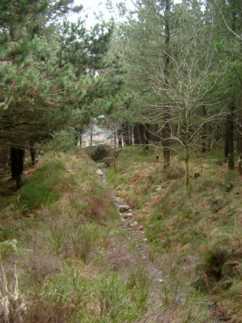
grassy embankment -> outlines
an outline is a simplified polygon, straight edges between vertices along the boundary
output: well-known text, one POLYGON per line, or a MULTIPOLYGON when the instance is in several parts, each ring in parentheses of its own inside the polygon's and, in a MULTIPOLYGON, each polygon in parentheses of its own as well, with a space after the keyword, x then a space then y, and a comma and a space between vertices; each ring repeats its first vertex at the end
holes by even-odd
POLYGON ((145 274, 140 271, 129 273, 127 279, 123 279, 122 275, 110 265, 106 256, 112 239, 123 235, 118 226, 119 220, 108 189, 101 186, 94 164, 84 155, 78 154, 47 154, 36 170, 30 171, 25 184, 19 192, 11 196, 1 198, 1 202, 0 250, 2 273, 0 289, 3 294, 0 299, 1 302, 5 296, 10 302, 9 308, 11 311, 8 316, 13 322, 18 322, 16 308, 27 305, 23 315, 25 323, 52 322, 64 323, 121 322, 133 322, 145 312, 147 283, 145 274), (16 264, 18 285, 14 291, 14 268, 16 264), (6 280, 2 279, 5 273, 6 280))
POLYGON ((242 221, 241 197, 242 193, 241 178, 236 171, 228 172, 225 165, 220 164, 218 156, 193 157, 191 167, 192 171, 191 186, 192 196, 188 196, 185 187, 182 166, 183 162, 176 157, 171 168, 167 173, 163 172, 160 162, 156 160, 156 153, 139 148, 129 148, 120 153, 117 169, 109 169, 109 181, 115 186, 117 191, 132 205, 140 222, 144 224, 150 247, 150 258, 159 262, 164 273, 163 292, 163 306, 164 316, 174 322, 214 322, 214 318, 234 322, 242 322, 242 221))

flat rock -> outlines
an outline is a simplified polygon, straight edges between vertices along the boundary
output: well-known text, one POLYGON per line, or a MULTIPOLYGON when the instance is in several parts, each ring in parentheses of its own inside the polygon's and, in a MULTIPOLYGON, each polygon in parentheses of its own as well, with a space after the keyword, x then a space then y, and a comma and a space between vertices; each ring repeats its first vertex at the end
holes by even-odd
POLYGON ((134 215, 130 212, 126 213, 124 213, 123 216, 123 218, 128 219, 126 218, 130 218, 134 215))
POLYGON ((114 193, 114 199, 116 204, 123 204, 124 203, 122 199, 116 196, 115 195, 114 193))
POLYGON ((131 223, 130 226, 134 227, 138 225, 137 221, 135 221, 131 223))

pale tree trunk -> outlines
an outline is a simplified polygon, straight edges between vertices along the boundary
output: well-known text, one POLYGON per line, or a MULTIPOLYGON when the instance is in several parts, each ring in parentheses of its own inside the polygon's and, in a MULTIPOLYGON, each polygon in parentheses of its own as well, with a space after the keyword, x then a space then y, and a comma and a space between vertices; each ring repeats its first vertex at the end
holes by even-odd
POLYGON ((228 141, 229 135, 229 127, 228 114, 225 121, 225 125, 224 142, 224 162, 226 162, 227 164, 229 152, 229 139, 228 141))
POLYGON ((79 139, 80 147, 82 147, 82 138, 83 130, 80 130, 79 135, 79 139))
POLYGON ((234 153, 234 108, 233 104, 230 108, 230 109, 227 122, 228 122, 227 128, 227 132, 228 156, 228 167, 231 171, 232 170, 235 168, 234 153))
MULTIPOLYGON (((168 86, 169 73, 170 63, 169 48, 170 50, 170 18, 171 4, 170 0, 166 0, 165 3, 165 49, 164 64, 165 86, 168 86)), ((164 169, 168 168, 170 165, 170 143, 169 139, 171 134, 170 133, 170 116, 169 107, 165 107, 167 108, 164 108, 163 120, 164 124, 163 131, 163 149, 164 165, 164 169)))
MULTIPOLYGON (((228 167, 230 170, 234 170, 235 166, 234 157, 234 114, 235 106, 234 104, 235 100, 235 96, 233 99, 233 103, 230 105, 228 119, 228 134, 227 132, 228 138, 227 137, 228 143, 228 167)), ((232 25, 231 27, 234 32, 236 32, 236 22, 237 18, 236 17, 236 13, 234 9, 232 11, 232 25)))
POLYGON ((117 146, 117 135, 116 130, 114 127, 113 134, 113 141, 114 147, 116 150, 117 146))
POLYGON ((190 177, 190 151, 189 146, 186 145, 185 148, 185 178, 186 190, 189 195, 191 194, 191 190, 190 177))
POLYGON ((91 124, 90 129, 90 146, 94 145, 93 144, 93 124, 91 124))
POLYGON ((117 135, 118 147, 123 148, 124 146, 123 130, 122 126, 120 126, 120 127, 117 131, 117 135))
MULTIPOLYGON (((207 133, 208 132, 207 130, 207 126, 206 122, 203 126, 201 138, 202 140, 202 150, 201 148, 202 153, 206 153, 207 151, 208 146, 207 133)), ((206 106, 203 106, 202 111, 204 117, 206 118, 207 116, 207 111, 205 107, 206 106)))
POLYGON ((135 144, 134 137, 134 127, 132 124, 131 129, 131 144, 134 145, 135 144))
POLYGON ((123 148, 125 146, 125 142, 123 134, 121 136, 121 147, 123 148))
POLYGON ((163 130, 163 148, 164 166, 163 164, 165 170, 167 168, 170 166, 171 153, 170 155, 170 144, 169 140, 170 136, 170 127, 168 119, 170 117, 166 115, 170 114, 168 113, 164 113, 164 120, 165 124, 163 130))

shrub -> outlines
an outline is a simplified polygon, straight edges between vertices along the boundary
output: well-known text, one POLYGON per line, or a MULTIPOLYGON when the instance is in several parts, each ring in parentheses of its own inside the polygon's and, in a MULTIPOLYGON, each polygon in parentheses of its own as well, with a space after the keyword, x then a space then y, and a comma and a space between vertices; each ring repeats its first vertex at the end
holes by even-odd
POLYGON ((204 292, 208 292, 212 288, 216 286, 221 280, 225 278, 223 275, 223 268, 225 264, 229 258, 229 254, 227 250, 219 247, 215 247, 207 250, 204 253, 202 262, 197 266, 198 279, 194 282, 193 286, 197 289, 204 292))
POLYGON ((9 257, 10 256, 17 254, 18 251, 17 246, 17 240, 13 239, 15 240, 6 240, 2 242, 0 242, 0 261, 2 261, 4 259, 9 257))
POLYGON ((72 303, 73 313, 68 322, 81 322, 85 323, 92 322, 108 322, 113 323, 134 322, 142 312, 143 308, 143 304, 142 303, 137 295, 140 291, 142 284, 137 283, 133 285, 127 284, 116 274, 110 274, 100 275, 91 279, 84 277, 74 268, 67 267, 64 272, 55 276, 51 280, 47 281, 42 292, 42 299, 46 301, 50 304, 55 304, 62 307, 69 308, 72 303))
POLYGON ((165 178, 169 180, 174 180, 184 177, 185 173, 185 172, 184 168, 179 165, 180 164, 175 163, 169 167, 165 172, 165 178))
POLYGON ((54 222, 50 224, 50 235, 49 239, 51 244, 54 251, 57 255, 62 255, 65 257, 74 257, 82 259, 83 262, 88 262, 88 256, 96 247, 101 245, 101 242, 104 237, 105 231, 101 230, 99 226, 94 223, 79 223, 73 220, 71 222, 70 219, 65 221, 65 220, 54 222))
POLYGON ((20 192, 19 207, 24 210, 27 211, 44 206, 47 206, 55 202, 59 198, 59 194, 57 190, 57 187, 61 179, 63 179, 64 169, 63 163, 59 160, 53 160, 47 162, 44 166, 39 168, 32 176, 30 181, 25 184, 22 188, 20 192))
POLYGON ((113 154, 112 148, 109 145, 103 144, 95 146, 90 146, 86 148, 86 151, 89 156, 95 161, 98 162, 102 161, 106 158, 112 156, 113 154))

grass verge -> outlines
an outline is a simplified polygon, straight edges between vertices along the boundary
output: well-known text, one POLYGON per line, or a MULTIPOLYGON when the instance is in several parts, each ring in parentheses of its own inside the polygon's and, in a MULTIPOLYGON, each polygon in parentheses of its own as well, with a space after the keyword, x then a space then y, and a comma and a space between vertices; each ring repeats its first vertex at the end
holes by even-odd
POLYGON ((241 300, 242 258, 242 235, 241 198, 242 194, 241 179, 236 172, 227 171, 226 166, 216 161, 217 156, 211 156, 207 161, 202 157, 194 157, 191 164, 191 179, 192 191, 190 197, 186 192, 181 161, 179 157, 175 157, 169 170, 164 172, 161 164, 156 158, 157 153, 151 150, 144 150, 140 147, 124 150, 120 155, 117 168, 109 170, 109 180, 134 209, 137 215, 138 220, 145 225, 145 231, 150 247, 150 259, 160 262, 164 277, 163 287, 164 291, 164 312, 168 319, 174 322, 214 322, 215 319, 226 320, 230 322, 242 322, 241 300))

